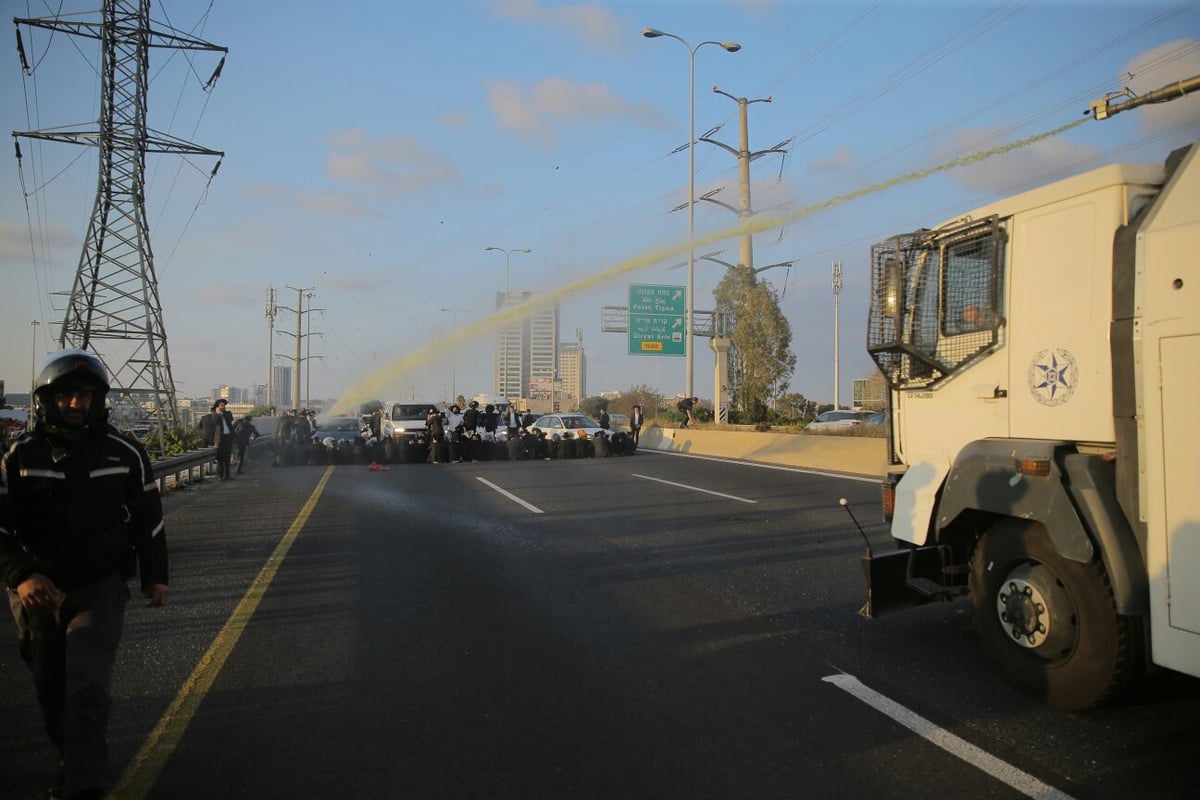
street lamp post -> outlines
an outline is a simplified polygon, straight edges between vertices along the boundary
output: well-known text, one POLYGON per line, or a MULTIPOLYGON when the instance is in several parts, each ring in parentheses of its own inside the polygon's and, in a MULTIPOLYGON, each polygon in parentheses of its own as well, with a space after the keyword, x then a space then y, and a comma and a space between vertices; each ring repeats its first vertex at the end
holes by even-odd
POLYGON ((506 265, 505 299, 507 300, 508 294, 510 290, 509 280, 510 270, 509 270, 511 253, 518 252, 528 254, 532 252, 530 248, 524 248, 506 249, 492 246, 484 247, 484 251, 497 251, 505 253, 506 265))
POLYGON ((742 48, 739 44, 727 41, 706 40, 693 47, 682 37, 651 28, 643 28, 642 35, 647 38, 667 37, 679 41, 689 52, 690 69, 689 74, 689 134, 688 151, 689 157, 688 196, 689 253, 686 284, 686 328, 685 369, 686 373, 685 396, 689 397, 693 396, 694 336, 694 243, 695 174, 694 159, 695 129, 695 97, 694 93, 695 73, 695 54, 701 47, 711 44, 717 45, 729 52, 736 52, 742 48))
POLYGON ((834 262, 832 268, 832 287, 834 299, 834 409, 837 410, 840 406, 839 346, 840 330, 840 295, 843 287, 842 266, 840 262, 834 262))
MULTIPOLYGON (((503 354, 501 362, 502 374, 502 387, 495 387, 503 390, 502 392, 507 398, 509 385, 508 354, 510 344, 511 326, 504 328, 503 341, 503 354)), ((504 253, 506 264, 506 278, 504 298, 504 304, 508 303, 510 291, 510 259, 512 253, 517 252, 528 254, 532 252, 530 248, 521 248, 507 249, 491 246, 486 246, 484 251, 498 251, 504 253)))
MULTIPOLYGON (((457 402, 456 373, 457 346, 452 349, 452 384, 451 403, 457 402)), ((466 313, 470 309, 441 307, 440 312, 451 312, 453 328, 457 329, 457 313, 466 313)))
POLYGON ((40 324, 36 319, 31 322, 32 337, 31 354, 31 386, 29 398, 27 418, 27 429, 32 430, 34 418, 34 396, 36 392, 37 385, 36 358, 36 343, 37 329, 40 324))

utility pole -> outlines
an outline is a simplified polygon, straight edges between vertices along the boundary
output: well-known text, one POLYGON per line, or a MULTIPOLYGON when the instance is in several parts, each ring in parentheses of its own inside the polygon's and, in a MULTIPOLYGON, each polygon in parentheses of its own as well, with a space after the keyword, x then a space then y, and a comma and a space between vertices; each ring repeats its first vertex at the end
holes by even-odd
MULTIPOLYGON (((744 97, 738 98, 714 85, 713 92, 727 97, 738 103, 739 115, 739 147, 736 149, 705 134, 698 140, 712 144, 735 156, 739 163, 739 207, 734 207, 714 198, 719 189, 702 195, 701 199, 710 201, 736 213, 743 228, 752 216, 750 181, 750 162, 770 153, 786 154, 785 146, 792 140, 786 140, 764 151, 750 152, 748 126, 748 104, 758 102, 771 103, 772 97, 750 100, 744 97)), ((731 351, 736 352, 730 339, 732 331, 727 330, 721 335, 715 335, 711 345, 717 355, 715 362, 714 387, 732 387, 728 369, 731 351)), ((739 256, 736 268, 749 270, 751 278, 759 272, 778 266, 791 266, 791 262, 781 262, 756 270, 753 265, 752 233, 745 231, 740 236, 739 256)), ((714 416, 719 422, 728 421, 727 392, 717 390, 714 399, 714 416)), ((701 260, 715 261, 729 268, 735 266, 709 256, 702 256, 701 260)))
MULTIPOLYGON (((178 424, 174 385, 145 208, 145 158, 147 154, 224 156, 219 153, 152 130, 147 126, 147 100, 150 70, 149 53, 151 47, 228 53, 226 49, 173 30, 151 29, 149 0, 104 0, 100 21, 78 21, 53 17, 16 19, 19 55, 24 73, 32 75, 19 29, 21 25, 94 39, 100 42, 100 109, 98 130, 64 130, 60 128, 13 133, 18 137, 96 146, 100 150, 97 194, 59 338, 60 347, 75 347, 95 352, 109 371, 120 412, 128 417, 121 423, 145 423, 158 432, 156 454, 162 455, 165 426, 178 424), (142 401, 147 401, 152 411, 142 411, 142 401)), ((211 88, 222 70, 224 55, 204 89, 211 88)), ((219 160, 209 177, 210 182, 220 166, 219 160)))
POLYGON ((275 398, 274 375, 274 325, 277 308, 275 301, 275 291, 273 287, 269 287, 265 309, 265 315, 268 321, 269 332, 268 337, 268 365, 265 398, 265 404, 269 409, 274 409, 276 405, 275 398))
POLYGON ((292 407, 302 408, 300 391, 301 385, 300 370, 302 369, 304 361, 302 357, 302 342, 304 338, 303 327, 304 313, 304 297, 306 292, 311 292, 315 287, 300 288, 285 284, 286 288, 291 289, 297 292, 297 306, 293 308, 281 305, 277 308, 295 312, 296 318, 296 327, 294 333, 281 329, 280 332, 295 338, 294 356, 280 356, 284 358, 289 358, 293 361, 294 367, 292 379, 292 407))
MULTIPOLYGON (((786 140, 766 150, 751 152, 749 148, 748 117, 748 104, 757 102, 772 103, 772 97, 750 100, 744 97, 739 98, 714 86, 713 92, 730 98, 738 104, 739 114, 739 148, 736 149, 707 135, 699 137, 699 140, 715 145, 736 157, 739 162, 739 206, 735 207, 715 199, 715 193, 708 193, 700 198, 722 206, 737 214, 743 227, 752 215, 750 179, 750 163, 763 156, 774 153, 786 154, 786 147, 791 140, 786 140)), ((740 239, 738 266, 753 269, 752 233, 743 232, 740 239)))
POLYGON ((295 350, 294 359, 296 366, 293 378, 293 394, 296 404, 300 406, 300 374, 303 367, 301 356, 301 347, 303 339, 302 330, 302 325, 304 317, 303 306, 304 289, 297 289, 298 295, 298 303, 296 317, 295 350))
POLYGON ((305 295, 309 301, 309 307, 305 313, 307 322, 307 330, 305 336, 305 408, 312 409, 310 390, 311 376, 311 360, 313 357, 311 353, 311 316, 312 311, 321 311, 325 309, 316 309, 312 308, 312 300, 316 295, 310 292, 305 295))
POLYGON ((840 331, 840 294, 843 288, 842 275, 842 266, 840 262, 834 262, 832 267, 833 275, 832 285, 834 300, 834 410, 840 409, 839 347, 840 331))
POLYGON ((34 397, 37 387, 37 366, 36 351, 37 333, 40 322, 37 320, 31 320, 32 333, 31 354, 31 384, 26 425, 26 430, 32 430, 34 426, 34 397))

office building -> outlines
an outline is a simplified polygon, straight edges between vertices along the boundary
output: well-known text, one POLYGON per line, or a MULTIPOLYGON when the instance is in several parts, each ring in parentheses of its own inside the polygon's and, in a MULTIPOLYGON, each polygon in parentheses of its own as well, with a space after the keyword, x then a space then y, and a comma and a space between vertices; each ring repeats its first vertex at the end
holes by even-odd
MULTIPOLYGON (((494 352, 494 393, 514 400, 533 396, 532 386, 542 391, 555 380, 558 357, 558 336, 559 314, 558 305, 541 307, 502 328, 496 333, 494 352)), ((531 299, 534 293, 528 290, 512 290, 507 293, 497 292, 496 297, 497 310, 517 306, 531 299)))
POLYGON ((272 391, 273 397, 271 404, 277 409, 282 410, 295 407, 292 396, 292 367, 276 365, 273 369, 272 382, 272 391))
POLYGON ((559 380, 559 391, 558 402, 559 408, 566 410, 577 410, 580 402, 586 395, 586 358, 580 330, 577 341, 560 343, 558 372, 559 380))

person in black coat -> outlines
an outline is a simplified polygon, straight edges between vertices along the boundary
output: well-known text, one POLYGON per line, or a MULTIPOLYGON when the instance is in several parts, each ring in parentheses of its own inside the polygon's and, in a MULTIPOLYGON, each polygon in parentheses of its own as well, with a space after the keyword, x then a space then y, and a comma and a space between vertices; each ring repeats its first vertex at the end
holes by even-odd
POLYGON ((443 421, 440 414, 436 408, 432 407, 427 411, 426 426, 427 436, 429 443, 428 463, 444 463, 449 459, 445 441, 445 430, 443 421))
POLYGON ((21 657, 30 668, 45 728, 62 761, 59 782, 50 795, 60 797, 101 797, 109 778, 107 727, 112 702, 111 681, 129 596, 127 581, 139 574, 142 593, 152 606, 164 606, 168 598, 168 557, 161 500, 148 454, 139 441, 108 424, 105 397, 110 387, 106 371, 97 357, 82 350, 64 350, 51 357, 41 371, 34 394, 35 427, 19 439, 2 458, 0 501, 0 581, 6 588, 16 623, 21 657))
POLYGON ((234 421, 231 413, 227 411, 227 400, 221 397, 211 406, 210 413, 201 422, 201 432, 206 446, 216 446, 217 471, 219 480, 230 480, 230 463, 235 442, 234 421))
POLYGON ((630 419, 630 430, 629 435, 635 449, 640 440, 640 430, 644 423, 643 411, 641 406, 636 404, 631 408, 630 419))
POLYGON ((234 434, 237 450, 237 463, 236 474, 243 474, 243 468, 247 461, 246 455, 250 441, 259 437, 259 433, 254 424, 251 416, 247 415, 234 424, 234 434))

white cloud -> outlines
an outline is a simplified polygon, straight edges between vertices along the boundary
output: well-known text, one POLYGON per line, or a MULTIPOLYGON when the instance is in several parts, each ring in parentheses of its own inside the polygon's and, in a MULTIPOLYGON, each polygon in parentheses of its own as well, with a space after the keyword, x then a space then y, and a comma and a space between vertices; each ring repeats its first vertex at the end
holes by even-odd
POLYGON ((562 78, 553 77, 542 80, 527 93, 514 81, 495 81, 489 89, 489 104, 497 116, 500 127, 512 130, 545 146, 557 142, 559 134, 555 127, 563 124, 600 122, 612 119, 620 119, 644 128, 669 130, 672 126, 668 117, 653 104, 631 102, 615 96, 604 83, 574 83, 562 78))
POLYGON ((628 49, 633 39, 626 26, 621 23, 602 4, 595 2, 568 4, 544 5, 536 0, 498 0, 491 5, 492 13, 499 17, 521 21, 527 21, 563 30, 568 35, 581 41, 594 50, 602 52, 622 52, 628 49))
POLYGON ((361 205, 351 193, 345 192, 304 187, 282 185, 252 184, 244 187, 243 192, 250 198, 270 206, 290 211, 315 214, 345 219, 360 219, 378 216, 361 205))
POLYGON ((17 224, 0 219, 0 263, 30 262, 32 258, 31 237, 40 257, 44 255, 42 247, 47 247, 54 252, 64 248, 77 254, 81 244, 80 234, 60 225, 51 225, 44 229, 31 231, 26 223, 17 224))
POLYGON ((377 208, 393 202, 414 202, 434 190, 461 185, 461 177, 454 163, 442 154, 432 150, 415 138, 402 136, 373 138, 360 129, 347 129, 328 134, 323 143, 330 149, 325 161, 325 174, 338 188, 259 184, 246 186, 243 191, 251 198, 284 209, 344 219, 376 218, 382 216, 377 208))
MULTIPOLYGON (((1060 137, 1053 137, 952 170, 948 175, 955 184, 976 191, 1008 193, 1032 184, 1041 183, 1061 173, 1073 171, 1070 165, 1086 162, 1095 157, 1099 151, 1095 146, 1077 143, 1060 137)), ((976 153, 996 144, 993 131, 962 129, 951 135, 952 141, 936 154, 937 163, 948 162, 965 154, 976 153)))
POLYGON ((469 125, 470 117, 468 113, 464 111, 449 112, 440 116, 437 123, 442 127, 452 129, 464 129, 469 125))
POLYGON ((360 184, 377 189, 392 190, 407 193, 460 184, 461 178, 455 165, 449 158, 429 148, 413 137, 399 136, 372 138, 360 129, 349 129, 332 134, 324 140, 331 150, 326 161, 326 174, 334 180, 360 184))
POLYGON ((842 145, 833 153, 827 156, 810 160, 808 167, 810 173, 824 173, 841 171, 851 167, 855 160, 854 150, 848 146, 842 145))
MULTIPOLYGON (((1138 55, 1126 67, 1119 80, 1139 95, 1153 91, 1173 82, 1200 74, 1200 42, 1193 39, 1181 39, 1167 43, 1138 55)), ((1157 132, 1177 125, 1200 122, 1200 94, 1193 94, 1187 97, 1160 104, 1143 106, 1138 109, 1140 129, 1144 133, 1157 132)))

